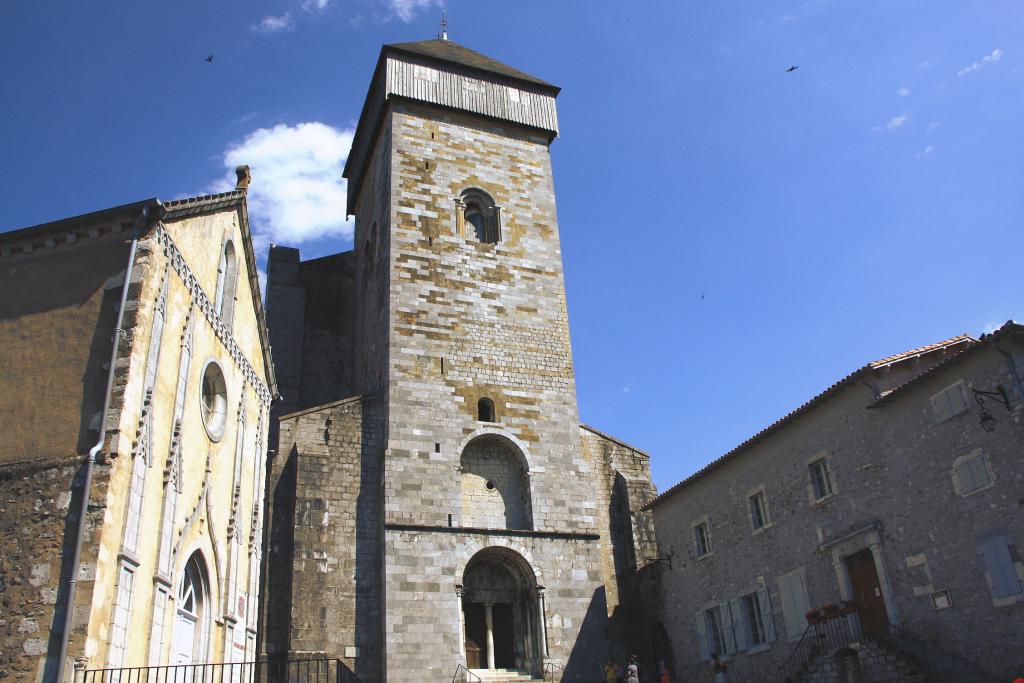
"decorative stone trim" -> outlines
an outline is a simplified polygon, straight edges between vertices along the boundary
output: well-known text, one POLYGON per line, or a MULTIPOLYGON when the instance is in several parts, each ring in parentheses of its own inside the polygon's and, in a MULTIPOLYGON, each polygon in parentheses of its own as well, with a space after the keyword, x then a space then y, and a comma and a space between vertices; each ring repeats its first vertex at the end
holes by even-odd
POLYGON ((223 321, 216 310, 213 302, 204 291, 162 223, 157 223, 155 230, 155 234, 172 266, 192 296, 196 306, 203 314, 232 359, 242 371, 247 382, 251 385, 264 406, 270 406, 272 398, 269 390, 243 353, 228 327, 223 321))

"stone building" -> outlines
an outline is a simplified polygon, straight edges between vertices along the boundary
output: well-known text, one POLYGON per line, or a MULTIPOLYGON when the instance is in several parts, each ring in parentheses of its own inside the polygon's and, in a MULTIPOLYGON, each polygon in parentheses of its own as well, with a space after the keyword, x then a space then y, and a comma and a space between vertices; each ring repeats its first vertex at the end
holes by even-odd
POLYGON ((656 556, 649 514, 639 510, 654 495, 646 454, 579 423, 549 147, 558 133, 556 87, 445 39, 384 46, 372 79, 344 174, 348 181, 348 213, 355 216, 354 249, 304 263, 295 249, 274 247, 268 261, 268 320, 282 397, 275 455, 270 470, 263 651, 270 656, 339 655, 364 680, 450 681, 460 664, 480 673, 507 668, 539 676, 546 667, 569 680, 596 680, 610 647, 646 640, 627 611, 634 569, 656 556))
POLYGON ((873 362, 847 376, 799 408, 650 502, 661 552, 673 556, 672 569, 661 568, 661 615, 683 681, 711 681, 710 654, 721 653, 736 681, 851 681, 912 680, 915 673, 934 681, 1007 681, 1024 672, 1024 570, 1020 543, 1024 536, 1024 441, 1022 373, 1024 369, 1024 326, 1012 322, 978 340, 962 336, 873 362))
POLYGON ((246 213, 247 167, 239 168, 239 187, 233 192, 162 203, 153 199, 0 235, 0 448, 0 597, 2 601, 0 679, 22 681, 69 679, 73 668, 97 669, 204 661, 241 661, 255 657, 265 458, 270 405, 275 388, 246 213))

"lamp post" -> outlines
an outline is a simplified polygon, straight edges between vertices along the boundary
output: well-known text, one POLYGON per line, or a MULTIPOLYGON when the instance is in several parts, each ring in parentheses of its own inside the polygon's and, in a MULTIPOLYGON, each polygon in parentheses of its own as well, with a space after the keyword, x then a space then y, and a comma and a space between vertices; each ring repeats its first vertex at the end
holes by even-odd
POLYGON ((990 433, 996 430, 997 421, 985 404, 986 397, 999 402, 1010 412, 1010 405, 1009 400, 1004 388, 1000 385, 996 385, 996 391, 982 391, 971 388, 975 395, 975 399, 979 406, 979 423, 983 430, 990 433))

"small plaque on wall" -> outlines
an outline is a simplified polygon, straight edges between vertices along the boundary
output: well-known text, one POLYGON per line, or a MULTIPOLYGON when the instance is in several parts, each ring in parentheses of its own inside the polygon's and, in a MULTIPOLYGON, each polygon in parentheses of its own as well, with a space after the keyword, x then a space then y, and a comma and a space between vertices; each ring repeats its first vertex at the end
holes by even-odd
POLYGON ((345 658, 354 659, 359 656, 359 648, 354 646, 346 646, 344 654, 345 658))

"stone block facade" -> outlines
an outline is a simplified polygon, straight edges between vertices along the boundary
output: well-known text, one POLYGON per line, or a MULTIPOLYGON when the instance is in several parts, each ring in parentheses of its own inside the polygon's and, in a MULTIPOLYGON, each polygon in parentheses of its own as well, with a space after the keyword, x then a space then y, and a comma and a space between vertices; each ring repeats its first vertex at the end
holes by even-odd
MULTIPOLYGON (((611 644, 609 589, 618 608, 637 568, 656 557, 651 516, 639 509, 654 496, 646 454, 579 424, 550 157, 556 89, 445 40, 385 47, 346 168, 350 208, 356 219, 354 250, 329 258, 353 264, 351 307, 328 295, 316 306, 293 284, 310 265, 275 247, 268 285, 270 330, 285 329, 273 350, 288 376, 303 383, 292 392, 305 398, 307 344, 292 333, 298 306, 306 315, 333 315, 352 348, 337 344, 325 354, 344 358, 354 397, 282 416, 270 492, 274 507, 269 542, 265 652, 276 657, 315 652, 341 657, 364 680, 450 680, 457 666, 513 668, 539 676, 547 665, 571 680, 593 680, 611 644), (479 97, 537 104, 533 115, 511 105, 496 115, 479 97), (455 90, 467 97, 459 107, 442 100, 455 90), (443 87, 416 90, 416 79, 443 87)), ((624 627, 612 637, 626 639, 624 627)))
MULTIPOLYGON (((717 649, 740 680, 773 680, 807 628, 806 611, 851 599, 868 611, 879 630, 892 623, 926 645, 932 665, 979 673, 979 680, 1009 680, 1024 668, 1019 646, 1024 602, 1024 567, 1019 550, 1024 477, 1019 445, 1024 442, 1024 402, 1019 373, 1024 364, 1024 328, 1012 323, 978 341, 962 337, 867 365, 782 420, 662 495, 652 506, 661 553, 674 555, 673 569, 663 573, 662 616, 683 680, 711 680, 708 656, 717 649), (752 513, 755 497, 764 505, 763 524, 752 513), (990 392, 979 405, 974 391, 990 392), (996 399, 1005 394, 1008 407, 996 399)), ((934 672, 932 680, 961 680, 934 672)))
POLYGON ((150 200, 0 235, 0 290, 25 293, 24 297, 4 298, 0 345, 13 350, 14 367, 3 369, 3 396, 23 396, 0 411, 14 427, 0 451, 0 518, 5 548, 0 564, 0 595, 10 613, 1 628, 10 631, 0 652, 0 668, 7 679, 49 683, 77 671, 204 661, 240 662, 255 656, 266 429, 274 387, 242 188, 232 192, 165 203, 150 200), (63 627, 72 585, 74 590, 70 630, 63 627), (82 541, 79 565, 71 566, 80 529, 82 541))

